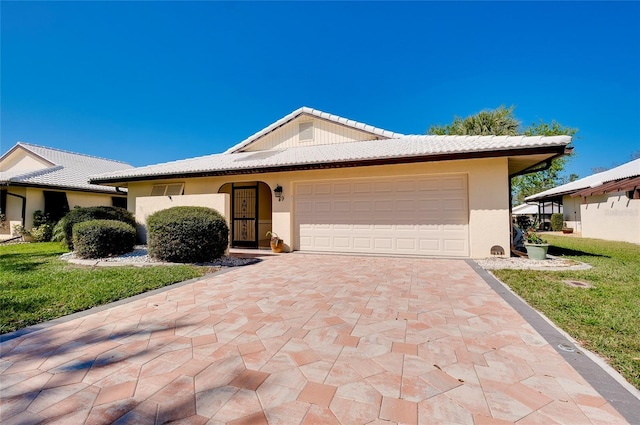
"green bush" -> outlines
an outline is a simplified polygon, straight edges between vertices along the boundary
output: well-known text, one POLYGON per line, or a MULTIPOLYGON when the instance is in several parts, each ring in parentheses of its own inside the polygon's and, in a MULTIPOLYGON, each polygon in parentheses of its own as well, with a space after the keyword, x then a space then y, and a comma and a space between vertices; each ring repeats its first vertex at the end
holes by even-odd
POLYGON ((73 228, 75 224, 86 221, 93 220, 114 220, 126 223, 135 229, 136 223, 132 213, 123 208, 108 206, 99 206, 95 207, 76 208, 67 213, 61 221, 63 221, 64 241, 70 250, 74 250, 73 237, 73 228))
POLYGON ((34 228, 39 227, 44 224, 48 224, 52 223, 50 219, 48 214, 45 213, 41 210, 35 210, 33 214, 33 226, 34 228))
POLYGON ((30 232, 35 242, 47 242, 51 241, 53 229, 53 225, 49 223, 43 223, 36 227, 32 228, 30 232))
POLYGON ((76 255, 81 258, 102 258, 126 253, 132 251, 135 244, 136 236, 135 228, 129 224, 115 220, 90 220, 77 223, 73 226, 73 241, 76 255))
POLYGON ((528 216, 524 215, 520 215, 516 217, 516 221, 519 228, 524 232, 525 232, 534 225, 532 221, 528 216))
POLYGON ((551 227, 553 231, 561 231, 563 227, 564 219, 563 214, 561 213, 555 213, 551 215, 551 227))
POLYGON ((56 242, 65 242, 65 235, 64 231, 65 219, 64 217, 61 219, 53 226, 52 233, 51 241, 56 242))
POLYGON ((194 263, 211 261, 223 255, 229 243, 229 229, 223 216, 213 209, 202 207, 175 207, 159 211, 149 216, 147 220, 147 227, 149 255, 163 261, 185 263, 194 263))

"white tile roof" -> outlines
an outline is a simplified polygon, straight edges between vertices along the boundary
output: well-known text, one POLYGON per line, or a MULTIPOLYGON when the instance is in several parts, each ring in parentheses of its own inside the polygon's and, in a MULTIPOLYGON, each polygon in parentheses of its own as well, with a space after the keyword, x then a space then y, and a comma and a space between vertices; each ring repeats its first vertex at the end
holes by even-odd
MULTIPOLYGON (((539 208, 537 203, 535 204, 522 204, 512 208, 512 215, 537 215, 539 212, 539 208)), ((541 214, 551 214, 557 212, 563 212, 563 206, 557 203, 545 202, 541 214)))
POLYGON ((2 157, 20 147, 54 164, 50 167, 38 170, 16 172, 8 171, 0 172, 0 182, 38 185, 56 187, 73 188, 105 192, 115 192, 115 187, 92 184, 88 182, 89 176, 98 173, 107 173, 134 168, 129 164, 122 162, 46 147, 19 142, 2 157))
POLYGON ((308 107, 303 106, 256 133, 239 143, 233 146, 223 153, 234 153, 265 135, 271 132, 303 114, 309 115, 360 130, 365 131, 374 135, 386 138, 397 138, 405 135, 393 132, 331 114, 308 107))
POLYGON ((640 176, 640 158, 624 164, 609 170, 591 175, 574 181, 539 193, 525 198, 528 201, 533 201, 575 192, 585 188, 594 187, 604 183, 631 177, 640 176))
POLYGON ((338 144, 316 145, 290 148, 283 150, 273 150, 217 154, 124 170, 92 176, 91 180, 98 182, 116 182, 122 179, 127 179, 203 173, 241 172, 242 170, 271 169, 309 165, 359 161, 401 159, 408 159, 412 157, 432 156, 461 153, 497 152, 506 150, 534 148, 539 147, 565 146, 571 142, 571 136, 554 136, 550 137, 534 136, 453 136, 423 135, 421 136, 406 136, 390 139, 346 142, 338 144))

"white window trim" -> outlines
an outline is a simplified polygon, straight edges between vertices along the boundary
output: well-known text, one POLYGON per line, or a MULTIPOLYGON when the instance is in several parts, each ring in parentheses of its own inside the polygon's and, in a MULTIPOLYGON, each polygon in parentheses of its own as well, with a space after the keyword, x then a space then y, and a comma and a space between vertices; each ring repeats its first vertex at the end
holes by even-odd
POLYGON ((182 195, 184 191, 184 183, 168 183, 164 184, 157 184, 153 185, 152 190, 151 188, 150 196, 175 196, 182 195), (180 185, 179 193, 167 193, 169 189, 169 187, 178 186, 176 185, 180 185), (153 195, 153 193, 156 188, 161 188, 159 187, 164 187, 163 193, 159 194, 153 195))

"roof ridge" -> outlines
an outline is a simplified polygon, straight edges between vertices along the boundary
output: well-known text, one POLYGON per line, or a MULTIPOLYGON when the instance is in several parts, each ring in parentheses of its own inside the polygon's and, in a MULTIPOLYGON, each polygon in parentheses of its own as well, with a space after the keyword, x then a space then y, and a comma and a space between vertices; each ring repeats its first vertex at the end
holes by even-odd
POLYGON ((329 113, 307 106, 302 106, 241 141, 222 153, 233 153, 249 145, 257 140, 298 117, 302 114, 306 114, 314 116, 318 118, 355 128, 355 129, 383 137, 392 138, 405 136, 404 134, 391 131, 329 113))
MULTIPOLYGON (((18 141, 16 144, 27 148, 32 147, 59 152, 96 159, 117 163, 120 163, 126 165, 132 165, 123 161, 106 158, 77 152, 75 152, 58 148, 44 146, 22 141, 18 141)), ((40 154, 33 152, 40 156, 40 154)), ((47 158, 47 160, 52 161, 47 158)))

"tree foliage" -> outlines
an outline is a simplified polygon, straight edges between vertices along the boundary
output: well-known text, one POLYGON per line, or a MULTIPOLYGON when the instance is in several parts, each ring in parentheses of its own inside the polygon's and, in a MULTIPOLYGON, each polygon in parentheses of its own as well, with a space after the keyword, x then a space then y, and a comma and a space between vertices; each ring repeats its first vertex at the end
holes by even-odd
MULTIPOLYGON (((509 135, 542 136, 568 135, 574 137, 578 129, 564 126, 554 120, 549 123, 540 120, 523 128, 520 121, 515 117, 513 106, 509 107, 501 106, 492 110, 485 110, 465 118, 455 116, 452 123, 444 125, 434 125, 429 128, 428 134, 439 135, 496 135, 500 136, 509 135)), ((577 175, 564 176, 561 174, 571 156, 563 156, 554 160, 550 168, 545 170, 512 178, 512 190, 513 202, 517 204, 522 203, 525 197, 577 179, 577 175)))
POLYGON ((475 115, 473 115, 463 118, 456 116, 451 124, 430 126, 427 134, 440 135, 517 135, 520 125, 520 121, 516 119, 513 113, 514 107, 509 107, 501 106, 494 110, 484 110, 475 115))

